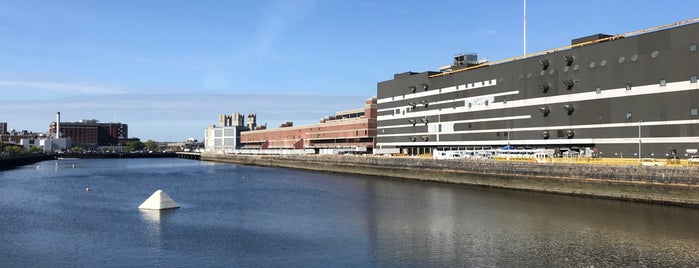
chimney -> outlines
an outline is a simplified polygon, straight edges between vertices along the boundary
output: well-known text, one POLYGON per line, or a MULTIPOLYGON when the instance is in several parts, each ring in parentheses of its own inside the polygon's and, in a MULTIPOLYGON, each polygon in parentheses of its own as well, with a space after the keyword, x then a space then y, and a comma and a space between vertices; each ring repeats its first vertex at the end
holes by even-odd
POLYGON ((61 120, 60 116, 60 112, 57 112, 56 119, 56 139, 59 139, 60 137, 60 120, 61 120))

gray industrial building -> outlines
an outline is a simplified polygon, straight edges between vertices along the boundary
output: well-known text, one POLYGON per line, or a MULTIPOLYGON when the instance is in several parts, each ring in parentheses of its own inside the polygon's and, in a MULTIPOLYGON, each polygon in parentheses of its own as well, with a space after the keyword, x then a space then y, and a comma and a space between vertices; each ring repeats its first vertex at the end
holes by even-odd
POLYGON ((623 35, 613 36, 599 34, 574 40, 569 46, 497 62, 479 62, 476 54, 456 55, 452 64, 434 72, 408 72, 395 75, 391 80, 380 82, 377 86, 378 104, 377 153, 403 153, 413 155, 428 153, 435 149, 461 148, 468 149, 488 149, 510 147, 527 149, 538 148, 555 149, 557 153, 575 152, 589 150, 602 157, 633 157, 639 154, 644 157, 680 157, 696 154, 699 147, 699 89, 697 82, 699 59, 697 48, 699 41, 699 23, 693 20, 623 35))

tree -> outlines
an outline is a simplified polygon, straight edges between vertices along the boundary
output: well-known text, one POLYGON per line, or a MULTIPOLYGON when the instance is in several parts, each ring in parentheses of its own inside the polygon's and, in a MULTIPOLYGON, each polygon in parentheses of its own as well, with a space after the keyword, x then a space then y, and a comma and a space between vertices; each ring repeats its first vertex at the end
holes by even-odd
POLYGON ((71 148, 71 151, 77 153, 81 153, 85 151, 86 150, 82 147, 78 146, 75 146, 71 148))
POLYGON ((148 140, 144 145, 145 149, 149 151, 159 151, 159 146, 156 142, 152 140, 148 140))
POLYGON ((132 140, 126 142, 126 150, 131 152, 141 150, 144 148, 144 144, 138 140, 132 140))
POLYGON ((43 153, 44 151, 45 150, 41 147, 33 146, 35 147, 30 147, 28 151, 30 153, 43 153))
POLYGON ((22 147, 18 146, 6 146, 4 149, 4 151, 9 153, 12 154, 17 154, 21 153, 22 149, 22 147))

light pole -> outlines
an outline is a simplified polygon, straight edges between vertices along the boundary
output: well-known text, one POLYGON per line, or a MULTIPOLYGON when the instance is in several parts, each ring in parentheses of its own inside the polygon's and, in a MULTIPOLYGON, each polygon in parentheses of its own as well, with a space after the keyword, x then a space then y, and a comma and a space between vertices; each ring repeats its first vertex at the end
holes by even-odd
POLYGON ((641 146, 642 142, 641 137, 641 126, 643 121, 641 119, 638 124, 638 158, 640 163, 642 153, 641 146))
POLYGON ((511 128, 508 128, 507 135, 507 148, 509 151, 510 147, 510 136, 511 128))

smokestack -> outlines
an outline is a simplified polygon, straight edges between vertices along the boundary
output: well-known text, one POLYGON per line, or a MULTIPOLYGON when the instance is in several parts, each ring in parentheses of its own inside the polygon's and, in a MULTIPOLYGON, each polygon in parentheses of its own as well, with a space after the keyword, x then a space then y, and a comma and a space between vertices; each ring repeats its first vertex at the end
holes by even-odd
POLYGON ((61 119, 60 116, 60 112, 57 112, 56 125, 56 139, 59 139, 60 137, 60 123, 61 119))

